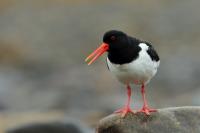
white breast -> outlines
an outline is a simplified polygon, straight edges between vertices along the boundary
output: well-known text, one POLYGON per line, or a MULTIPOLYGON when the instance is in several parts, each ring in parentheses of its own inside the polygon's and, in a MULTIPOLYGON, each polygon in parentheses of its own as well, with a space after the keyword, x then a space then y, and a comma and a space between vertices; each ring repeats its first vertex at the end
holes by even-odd
POLYGON ((144 43, 142 43, 138 46, 140 46, 142 50, 139 53, 139 57, 135 60, 130 63, 125 64, 121 65, 111 63, 107 57, 107 63, 110 71, 117 77, 119 81, 125 84, 133 83, 136 84, 145 84, 149 82, 152 77, 156 74, 158 66, 159 66, 160 62, 161 61, 155 62, 157 61, 152 61, 151 57, 150 57, 147 52, 148 46, 144 43))

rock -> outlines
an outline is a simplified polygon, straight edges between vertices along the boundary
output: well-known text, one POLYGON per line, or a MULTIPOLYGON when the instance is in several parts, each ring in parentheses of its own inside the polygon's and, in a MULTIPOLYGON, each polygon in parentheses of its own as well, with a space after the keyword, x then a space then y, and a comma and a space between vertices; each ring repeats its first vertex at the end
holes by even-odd
POLYGON ((175 108, 171 108, 159 109, 157 113, 153 113, 149 116, 140 113, 136 114, 131 114, 129 113, 125 118, 121 118, 119 114, 113 114, 104 118, 100 121, 96 131, 96 133, 200 133, 200 107, 173 107, 175 108))
POLYGON ((35 123, 24 125, 11 129, 10 129, 5 133, 90 133, 89 129, 85 129, 85 127, 83 127, 76 123, 70 122, 72 123, 68 122, 47 122, 45 123, 35 123))

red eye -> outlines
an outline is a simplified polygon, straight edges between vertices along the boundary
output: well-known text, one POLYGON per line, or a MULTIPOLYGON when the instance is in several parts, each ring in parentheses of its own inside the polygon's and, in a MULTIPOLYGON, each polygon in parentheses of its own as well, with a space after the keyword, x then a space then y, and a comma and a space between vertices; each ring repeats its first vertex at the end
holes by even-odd
POLYGON ((111 40, 113 41, 117 39, 116 38, 115 36, 111 36, 111 40))

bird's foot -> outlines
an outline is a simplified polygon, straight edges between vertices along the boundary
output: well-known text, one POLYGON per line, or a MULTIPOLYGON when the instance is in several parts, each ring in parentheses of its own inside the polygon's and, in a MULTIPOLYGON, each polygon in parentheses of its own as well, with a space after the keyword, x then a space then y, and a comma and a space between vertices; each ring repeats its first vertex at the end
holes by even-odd
POLYGON ((150 115, 150 112, 157 112, 157 110, 156 109, 152 109, 147 106, 145 106, 139 111, 136 112, 139 113, 143 113, 147 115, 150 115))
POLYGON ((135 112, 129 107, 126 107, 119 109, 114 112, 115 113, 121 113, 121 117, 124 118, 128 113, 132 113, 135 114, 135 112))

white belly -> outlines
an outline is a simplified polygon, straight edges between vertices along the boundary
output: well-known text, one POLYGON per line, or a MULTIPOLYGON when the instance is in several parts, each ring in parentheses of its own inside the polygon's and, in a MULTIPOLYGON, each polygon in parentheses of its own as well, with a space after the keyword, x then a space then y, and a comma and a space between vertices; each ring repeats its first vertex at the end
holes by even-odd
POLYGON ((132 84, 130 83, 139 84, 145 84, 149 82, 152 77, 156 74, 157 70, 158 67, 160 62, 152 61, 150 57, 146 52, 146 51, 141 50, 143 51, 140 51, 139 56, 137 59, 130 63, 125 64, 121 65, 111 63, 107 57, 107 63, 110 71, 116 76, 119 81, 125 84, 132 84))

